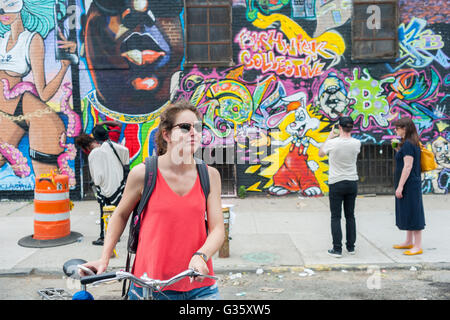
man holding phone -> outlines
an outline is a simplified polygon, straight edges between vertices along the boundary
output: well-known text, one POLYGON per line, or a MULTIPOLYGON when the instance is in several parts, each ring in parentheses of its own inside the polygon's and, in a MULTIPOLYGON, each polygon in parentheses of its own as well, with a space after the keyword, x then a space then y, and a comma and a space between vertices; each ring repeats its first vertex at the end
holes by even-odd
POLYGON ((341 218, 342 204, 344 207, 344 211, 346 222, 346 247, 349 254, 355 254, 356 226, 354 213, 355 201, 357 194, 357 185, 358 177, 356 163, 361 146, 361 142, 359 140, 352 138, 351 133, 354 124, 352 118, 347 116, 341 116, 339 121, 331 131, 327 139, 320 148, 319 153, 320 158, 329 155, 329 196, 331 216, 331 230, 333 242, 333 248, 328 250, 328 254, 338 258, 342 256, 342 241, 341 218), (338 128, 339 134, 334 130, 338 128))

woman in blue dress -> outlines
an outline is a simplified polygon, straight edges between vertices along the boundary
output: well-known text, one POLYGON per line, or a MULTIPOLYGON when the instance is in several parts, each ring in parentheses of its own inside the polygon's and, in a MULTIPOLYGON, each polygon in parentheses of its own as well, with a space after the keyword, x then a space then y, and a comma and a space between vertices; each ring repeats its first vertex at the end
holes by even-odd
POLYGON ((422 231, 425 226, 425 222, 421 188, 421 169, 420 160, 421 154, 418 134, 415 126, 411 118, 402 118, 394 122, 395 129, 401 140, 399 145, 396 149, 395 159, 396 163, 395 174, 395 200, 396 222, 397 227, 401 230, 406 230, 406 241, 401 244, 393 245, 397 249, 410 249, 403 254, 410 255, 422 254, 422 231))

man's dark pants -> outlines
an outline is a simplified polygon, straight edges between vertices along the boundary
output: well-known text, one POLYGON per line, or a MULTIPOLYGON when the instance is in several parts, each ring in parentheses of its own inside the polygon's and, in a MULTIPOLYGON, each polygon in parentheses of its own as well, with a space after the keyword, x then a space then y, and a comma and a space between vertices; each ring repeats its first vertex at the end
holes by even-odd
POLYGON ((117 193, 111 198, 107 198, 101 195, 100 187, 96 187, 95 195, 100 207, 100 234, 99 239, 104 239, 105 234, 104 233, 104 223, 103 214, 104 216, 103 207, 106 206, 112 205, 117 207, 121 199, 123 192, 123 187, 121 192, 118 195, 117 193))
POLYGON ((345 180, 329 185, 329 197, 331 216, 331 228, 333 243, 333 248, 335 251, 342 252, 342 241, 341 218, 342 206, 343 204, 346 223, 346 246, 348 251, 353 251, 354 249, 356 238, 356 226, 354 213, 355 201, 357 194, 357 181, 351 181, 345 180))

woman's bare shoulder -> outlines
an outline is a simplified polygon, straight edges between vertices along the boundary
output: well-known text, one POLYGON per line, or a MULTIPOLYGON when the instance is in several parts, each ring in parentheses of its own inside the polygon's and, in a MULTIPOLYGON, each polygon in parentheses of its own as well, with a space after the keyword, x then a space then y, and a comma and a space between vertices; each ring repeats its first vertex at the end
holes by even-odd
POLYGON ((208 173, 211 181, 220 181, 221 177, 219 171, 215 168, 211 166, 208 166, 208 173))
POLYGON ((143 182, 145 177, 145 165, 144 163, 140 163, 132 168, 128 176, 128 180, 130 180, 130 179, 136 182, 143 182))

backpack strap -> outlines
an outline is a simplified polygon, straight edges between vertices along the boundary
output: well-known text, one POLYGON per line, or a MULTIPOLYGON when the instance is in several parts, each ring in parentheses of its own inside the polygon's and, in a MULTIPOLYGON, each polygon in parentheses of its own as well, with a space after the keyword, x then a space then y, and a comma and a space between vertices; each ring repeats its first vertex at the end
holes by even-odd
MULTIPOLYGON (((123 171, 123 177, 121 183, 121 187, 120 185, 119 189, 122 188, 122 192, 123 191, 126 179, 127 179, 127 173, 125 168, 125 164, 122 161, 113 145, 113 144, 110 139, 106 140, 108 144, 109 144, 115 155, 122 167, 123 171)), ((129 173, 129 168, 128 171, 129 173)))
POLYGON ((197 169, 200 179, 201 186, 205 196, 205 197, 206 202, 210 191, 210 182, 208 170, 206 163, 202 160, 197 158, 194 158, 196 162, 197 169))
POLYGON ((111 141, 110 140, 106 140, 107 143, 109 144, 118 160, 123 167, 124 165, 122 162, 122 161, 116 151, 111 141))
POLYGON ((144 188, 141 199, 139 203, 138 209, 137 211, 139 215, 141 215, 154 189, 156 183, 157 171, 157 164, 158 156, 152 156, 145 159, 145 183, 144 188))
MULTIPOLYGON (((210 190, 210 182, 208 170, 206 163, 202 160, 197 158, 194 158, 196 162, 196 165, 199 176, 202 189, 205 196, 205 206, 207 209, 207 201, 210 190)), ((206 233, 208 234, 207 212, 205 212, 205 223, 206 233)))

